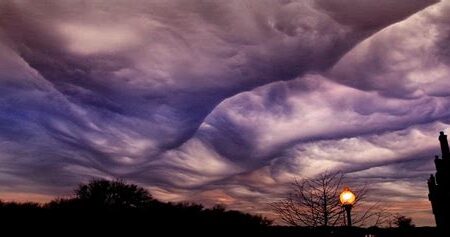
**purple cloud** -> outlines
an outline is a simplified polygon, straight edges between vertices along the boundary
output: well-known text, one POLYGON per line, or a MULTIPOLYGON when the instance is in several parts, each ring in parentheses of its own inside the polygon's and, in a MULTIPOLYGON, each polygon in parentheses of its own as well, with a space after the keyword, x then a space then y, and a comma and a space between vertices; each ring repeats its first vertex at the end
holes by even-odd
MULTIPOLYGON (((422 197, 407 194, 408 185, 421 185, 432 168, 432 155, 437 152, 435 134, 440 130, 448 128, 449 107, 447 86, 449 75, 448 35, 449 29, 449 4, 430 0, 372 1, 346 0, 339 3, 326 0, 306 1, 188 1, 96 1, 87 3, 75 1, 29 1, 0 3, 0 180, 0 194, 25 193, 44 195, 64 195, 77 183, 92 177, 123 178, 147 186, 155 196, 168 200, 191 200, 213 205, 216 200, 238 209, 271 215, 264 205, 286 191, 282 185, 294 176, 305 177, 327 170, 341 170, 363 181, 371 180, 382 189, 393 183, 400 187, 386 192, 394 201, 403 194, 410 201, 424 201, 426 190, 421 190, 422 197)), ((430 220, 422 216, 423 224, 430 220)))

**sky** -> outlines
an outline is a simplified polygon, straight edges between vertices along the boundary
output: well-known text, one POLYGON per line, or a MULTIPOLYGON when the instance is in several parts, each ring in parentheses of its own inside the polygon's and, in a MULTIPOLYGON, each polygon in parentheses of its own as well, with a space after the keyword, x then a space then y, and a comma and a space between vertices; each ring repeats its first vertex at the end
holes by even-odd
POLYGON ((433 156, 439 154, 438 131, 450 132, 450 0, 253 0, 207 1, 203 0, 59 1, 4 0, 0 3, 0 200, 44 202, 56 197, 69 196, 77 184, 95 178, 120 178, 147 188, 154 197, 166 201, 193 201, 209 206, 220 203, 229 208, 274 217, 268 204, 286 195, 287 185, 294 179, 310 178, 325 172, 344 172, 349 180, 369 184, 370 190, 368 201, 379 202, 388 207, 391 212, 411 216, 417 225, 435 225, 427 195, 426 179, 434 172, 433 156))

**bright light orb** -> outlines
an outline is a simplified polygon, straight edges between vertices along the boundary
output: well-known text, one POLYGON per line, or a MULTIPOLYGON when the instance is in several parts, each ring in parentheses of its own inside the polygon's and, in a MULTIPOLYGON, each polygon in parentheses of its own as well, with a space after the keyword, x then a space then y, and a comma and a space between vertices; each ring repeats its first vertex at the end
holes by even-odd
POLYGON ((356 195, 347 187, 345 187, 343 192, 340 195, 340 201, 343 206, 348 205, 353 205, 355 203, 356 199, 356 195))

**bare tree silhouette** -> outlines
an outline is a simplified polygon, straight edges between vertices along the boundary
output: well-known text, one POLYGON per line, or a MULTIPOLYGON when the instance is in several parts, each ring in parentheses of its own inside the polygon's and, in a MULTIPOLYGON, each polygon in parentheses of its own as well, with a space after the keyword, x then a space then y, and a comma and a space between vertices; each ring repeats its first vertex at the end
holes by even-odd
MULTIPOLYGON (((335 173, 325 172, 317 177, 309 179, 297 180, 293 181, 290 185, 291 189, 286 198, 280 201, 272 203, 271 206, 284 223, 295 226, 308 226, 317 227, 338 226, 345 225, 344 211, 340 204, 338 197, 342 190, 344 175, 340 172, 335 173)), ((354 213, 352 221, 354 225, 365 225, 367 221, 372 220, 373 225, 377 226, 387 221, 388 216, 385 212, 377 203, 365 208, 362 212, 354 213)), ((355 207, 360 206, 361 201, 365 199, 367 192, 366 186, 353 188, 357 195, 355 207)))

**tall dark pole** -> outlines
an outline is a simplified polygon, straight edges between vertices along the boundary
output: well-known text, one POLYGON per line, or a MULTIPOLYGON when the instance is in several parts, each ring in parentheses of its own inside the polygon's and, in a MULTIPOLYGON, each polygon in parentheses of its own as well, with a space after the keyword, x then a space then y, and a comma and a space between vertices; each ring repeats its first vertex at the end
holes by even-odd
POLYGON ((351 213, 352 205, 344 205, 344 208, 346 212, 347 222, 347 226, 351 227, 352 226, 351 213))
POLYGON ((357 197, 356 196, 348 187, 344 187, 344 191, 339 195, 339 199, 341 204, 345 211, 346 217, 347 215, 347 226, 350 227, 352 226, 351 214, 351 210, 353 206, 353 205, 356 201, 357 197))

